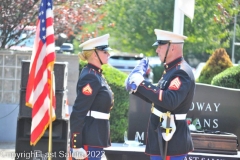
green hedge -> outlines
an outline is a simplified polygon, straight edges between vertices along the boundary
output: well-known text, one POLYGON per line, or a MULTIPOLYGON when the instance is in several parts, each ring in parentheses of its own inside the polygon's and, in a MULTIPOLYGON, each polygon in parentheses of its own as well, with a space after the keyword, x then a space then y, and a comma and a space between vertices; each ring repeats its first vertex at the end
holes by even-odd
POLYGON ((232 88, 240 89, 240 65, 232 67, 231 67, 218 74, 212 79, 211 84, 213 85, 225 87, 232 88))
MULTIPOLYGON (((125 89, 125 87, 124 82, 127 77, 127 74, 116 69, 111 66, 106 64, 102 66, 104 76, 112 90, 114 94, 114 106, 112 110, 111 111, 110 121, 111 139, 112 142, 123 142, 123 139, 124 131, 128 129, 128 120, 129 100, 129 94, 125 89)), ((80 61, 80 71, 86 64, 86 62, 82 61, 80 61)))

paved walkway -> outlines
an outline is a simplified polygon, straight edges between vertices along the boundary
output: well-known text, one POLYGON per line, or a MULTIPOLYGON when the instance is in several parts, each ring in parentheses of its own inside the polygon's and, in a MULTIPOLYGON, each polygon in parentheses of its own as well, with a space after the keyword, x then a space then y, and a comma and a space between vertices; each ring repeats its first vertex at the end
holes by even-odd
MULTIPOLYGON (((0 160, 15 160, 15 142, 9 143, 0 142, 0 160)), ((106 157, 103 157, 102 160, 107 160, 106 157)))
POLYGON ((3 160, 14 160, 15 158, 15 142, 11 143, 8 143, 0 142, 0 159, 3 160))

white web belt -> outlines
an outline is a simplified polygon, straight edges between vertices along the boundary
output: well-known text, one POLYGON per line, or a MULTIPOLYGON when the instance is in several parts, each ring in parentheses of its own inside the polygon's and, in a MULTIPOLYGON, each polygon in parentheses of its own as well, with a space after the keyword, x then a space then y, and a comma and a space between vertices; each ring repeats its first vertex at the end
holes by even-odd
MULTIPOLYGON (((153 106, 151 110, 152 112, 152 113, 159 117, 162 117, 163 114, 166 114, 158 110, 154 107, 153 106)), ((188 114, 171 114, 176 117, 174 118, 177 120, 185 120, 186 119, 186 115, 188 114)))
POLYGON ((85 116, 90 116, 96 119, 102 119, 109 120, 110 117, 110 113, 106 113, 95 111, 88 111, 87 115, 85 116))

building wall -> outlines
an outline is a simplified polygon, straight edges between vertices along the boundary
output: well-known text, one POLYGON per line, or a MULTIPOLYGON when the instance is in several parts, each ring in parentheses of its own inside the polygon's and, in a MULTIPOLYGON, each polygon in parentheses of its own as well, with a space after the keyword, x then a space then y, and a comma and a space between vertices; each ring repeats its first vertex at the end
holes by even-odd
MULTIPOLYGON (((0 142, 10 142, 15 141, 16 137, 16 128, 17 124, 16 124, 19 111, 20 91, 21 78, 21 74, 22 70, 21 71, 22 60, 30 60, 31 56, 31 52, 27 52, 11 51, 0 50, 0 110, 1 108, 0 117, 0 142)), ((69 105, 72 106, 74 102, 76 95, 76 84, 78 79, 79 69, 79 63, 77 55, 72 55, 56 54, 56 62, 68 62, 67 92, 68 100, 69 105)))

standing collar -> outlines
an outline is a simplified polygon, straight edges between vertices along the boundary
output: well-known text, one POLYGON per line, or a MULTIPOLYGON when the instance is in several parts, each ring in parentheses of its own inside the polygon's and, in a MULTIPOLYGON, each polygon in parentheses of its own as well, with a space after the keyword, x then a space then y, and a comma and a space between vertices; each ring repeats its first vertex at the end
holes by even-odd
POLYGON ((183 57, 180 57, 176 59, 167 64, 165 62, 164 67, 166 70, 169 69, 178 64, 183 60, 183 57))
POLYGON ((102 69, 90 63, 89 64, 88 62, 87 67, 92 69, 100 73, 102 73, 102 69))

